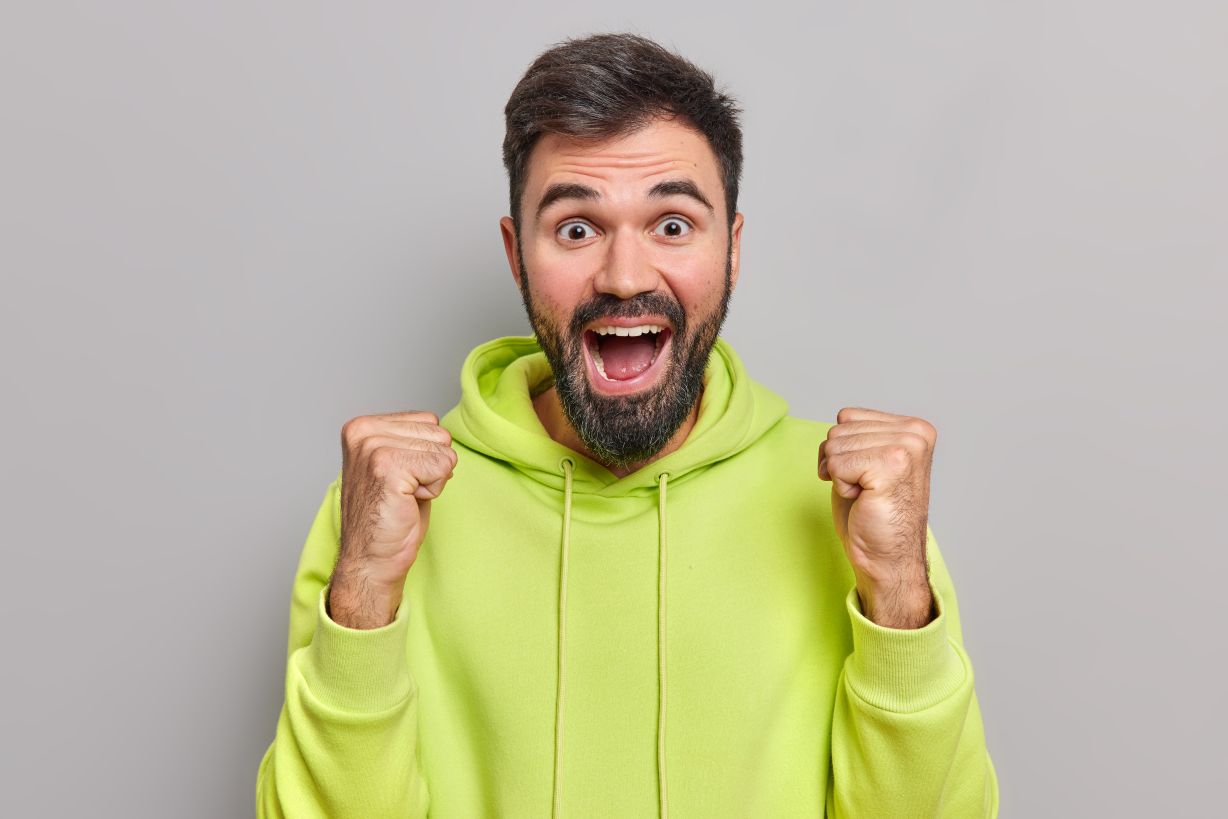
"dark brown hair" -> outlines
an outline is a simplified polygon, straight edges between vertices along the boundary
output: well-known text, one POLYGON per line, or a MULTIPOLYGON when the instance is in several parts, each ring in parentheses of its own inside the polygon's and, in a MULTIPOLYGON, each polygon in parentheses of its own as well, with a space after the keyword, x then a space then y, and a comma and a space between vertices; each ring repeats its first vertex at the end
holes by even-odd
POLYGON ((723 180, 728 221, 731 227, 735 212, 742 165, 742 135, 737 116, 742 112, 732 97, 716 89, 712 76, 681 56, 644 37, 628 33, 608 33, 566 40, 545 51, 532 63, 511 94, 505 108, 506 132, 503 144, 503 161, 509 176, 511 214, 518 234, 520 226, 520 205, 529 155, 539 136, 547 132, 581 139, 605 139, 629 134, 658 117, 679 116, 706 138, 717 158, 723 180))

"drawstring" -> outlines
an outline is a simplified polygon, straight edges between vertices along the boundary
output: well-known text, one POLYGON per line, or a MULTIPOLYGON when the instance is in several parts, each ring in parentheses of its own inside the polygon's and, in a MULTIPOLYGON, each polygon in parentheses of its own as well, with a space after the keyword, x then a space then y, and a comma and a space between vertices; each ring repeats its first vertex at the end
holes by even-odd
POLYGON ((563 458, 559 464, 563 467, 565 482, 559 596, 558 657, 558 677, 556 699, 556 712, 555 761, 553 793, 553 816, 557 819, 561 814, 561 778, 563 743, 563 716, 565 668, 564 659, 566 608, 566 593, 568 569, 569 542, 573 476, 572 472, 573 462, 568 458, 563 458))
MULTIPOLYGON (((574 464, 570 458, 564 458, 559 462, 564 474, 564 498, 559 595, 558 674, 555 725, 555 762, 553 782, 552 816, 558 819, 561 815, 561 780, 563 749, 563 709, 564 705, 566 600, 573 479, 572 471, 574 464)), ((666 771, 665 767, 666 669, 666 491, 668 472, 656 476, 659 488, 659 564, 658 631, 659 687, 657 757, 660 819, 667 819, 666 771)))
POLYGON ((659 487, 659 574, 658 625, 659 688, 658 743, 658 770, 660 805, 660 819, 667 818, 665 727, 666 707, 666 656, 665 652, 666 634, 666 491, 668 473, 662 473, 657 476, 659 487))

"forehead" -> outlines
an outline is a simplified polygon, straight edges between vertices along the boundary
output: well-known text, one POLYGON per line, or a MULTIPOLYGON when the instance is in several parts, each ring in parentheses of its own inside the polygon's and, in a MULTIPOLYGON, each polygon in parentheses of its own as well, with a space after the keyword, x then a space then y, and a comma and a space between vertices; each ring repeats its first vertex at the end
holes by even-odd
POLYGON ((685 177, 693 181, 719 211, 723 211, 723 185, 716 156, 705 138, 693 128, 676 120, 655 119, 649 124, 629 134, 601 141, 585 140, 545 133, 535 144, 528 161, 523 202, 526 215, 530 214, 548 186, 562 182, 578 182, 600 189, 605 197, 612 199, 639 197, 653 184, 667 177, 685 177))

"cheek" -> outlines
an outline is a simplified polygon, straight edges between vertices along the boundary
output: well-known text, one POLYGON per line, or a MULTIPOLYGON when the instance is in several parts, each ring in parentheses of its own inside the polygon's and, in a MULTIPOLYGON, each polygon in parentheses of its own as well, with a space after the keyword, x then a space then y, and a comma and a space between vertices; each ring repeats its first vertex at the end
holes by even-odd
POLYGON ((568 271, 555 271, 546 266, 534 266, 526 260, 528 272, 528 286, 537 311, 551 317, 558 325, 567 325, 576 307, 585 296, 586 292, 583 279, 568 271))
POLYGON ((535 298, 547 305, 554 313, 569 314, 582 299, 586 291, 576 277, 567 275, 553 276, 545 273, 539 274, 535 270, 530 279, 530 285, 535 298))
POLYGON ((711 312, 720 301, 724 291, 726 260, 724 256, 715 253, 677 261, 667 271, 666 276, 668 284, 674 295, 689 313, 704 314, 711 312))
POLYGON ((583 292, 584 286, 590 278, 590 272, 587 268, 591 262, 583 258, 584 254, 563 254, 548 246, 544 248, 540 247, 526 247, 524 263, 533 292, 556 301, 567 302, 570 294, 583 292))

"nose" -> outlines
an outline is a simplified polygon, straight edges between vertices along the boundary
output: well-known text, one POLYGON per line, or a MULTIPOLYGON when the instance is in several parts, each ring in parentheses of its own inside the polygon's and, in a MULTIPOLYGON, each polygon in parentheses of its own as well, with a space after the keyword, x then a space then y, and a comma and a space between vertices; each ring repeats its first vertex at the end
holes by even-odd
POLYGON ((625 300, 644 292, 651 292, 658 288, 660 277, 640 237, 630 230, 616 230, 607 244, 607 251, 599 271, 595 277, 594 286, 598 292, 608 293, 625 300))

